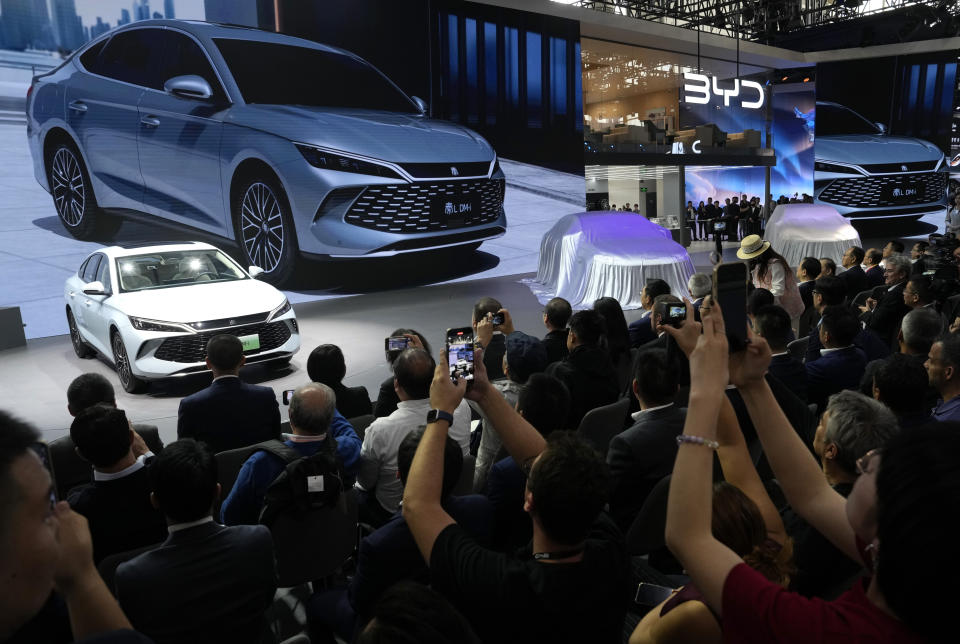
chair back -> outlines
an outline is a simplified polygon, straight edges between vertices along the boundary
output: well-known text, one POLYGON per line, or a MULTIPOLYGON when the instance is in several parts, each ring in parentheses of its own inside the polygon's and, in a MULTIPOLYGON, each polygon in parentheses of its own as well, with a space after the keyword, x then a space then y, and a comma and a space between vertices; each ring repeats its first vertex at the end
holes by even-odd
POLYGON ((91 464, 83 460, 76 452, 74 443, 70 436, 65 436, 49 443, 48 445, 55 486, 58 499, 65 500, 69 491, 73 488, 93 481, 93 470, 91 464))
POLYGON ((872 293, 873 289, 869 289, 859 292, 851 301, 851 306, 856 307, 863 306, 872 293))
POLYGON ((352 488, 344 491, 336 504, 312 510, 300 515, 293 513, 280 513, 268 527, 272 534, 276 553, 279 587, 291 587, 330 576, 337 571, 353 552, 357 545, 358 505, 356 493, 352 488))
POLYGON ((629 408, 630 402, 629 398, 621 398, 613 403, 590 410, 581 421, 578 432, 583 438, 589 442, 605 457, 611 439, 624 429, 629 408))
POLYGON ((646 555, 665 547, 665 529, 668 497, 671 475, 667 475, 656 484, 647 497, 629 529, 626 536, 626 545, 628 554, 632 556, 646 555))
POLYGON ((158 543, 110 555, 101 560, 97 567, 98 572, 108 588, 116 596, 115 585, 115 579, 116 571, 119 565, 133 559, 141 554, 159 547, 161 543, 158 543))
POLYGON ((452 495, 457 496, 461 496, 468 495, 473 493, 473 484, 476 462, 476 455, 468 454, 463 457, 463 461, 460 476, 456 485, 452 491, 452 495))
POLYGON ((266 443, 275 442, 275 438, 271 440, 217 453, 215 457, 217 463, 218 481, 221 487, 221 495, 215 504, 213 516, 219 520, 221 504, 232 489, 240 470, 249 457, 266 443))
POLYGON ((788 352, 792 358, 802 362, 806 353, 807 347, 809 340, 809 336, 805 336, 793 341, 788 344, 787 347, 788 352))
POLYGON ((375 416, 372 414, 367 414, 347 419, 355 431, 358 437, 362 440, 364 439, 366 428, 375 420, 375 416))

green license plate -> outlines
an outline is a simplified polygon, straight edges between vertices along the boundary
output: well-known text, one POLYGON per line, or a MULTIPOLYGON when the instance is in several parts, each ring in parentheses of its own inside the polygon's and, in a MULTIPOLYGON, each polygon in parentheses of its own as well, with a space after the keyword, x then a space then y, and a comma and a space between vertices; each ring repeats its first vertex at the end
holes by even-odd
POLYGON ((244 351, 250 351, 257 350, 261 347, 258 333, 253 335, 239 336, 244 351))

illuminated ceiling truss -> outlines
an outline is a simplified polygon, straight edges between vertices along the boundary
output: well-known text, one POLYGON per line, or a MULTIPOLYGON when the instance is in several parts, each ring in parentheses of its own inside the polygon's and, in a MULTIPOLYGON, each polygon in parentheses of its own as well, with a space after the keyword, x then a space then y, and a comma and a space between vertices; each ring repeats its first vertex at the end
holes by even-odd
POLYGON ((566 3, 624 16, 733 37, 760 42, 769 42, 779 36, 811 28, 844 22, 867 16, 900 9, 910 9, 913 18, 929 25, 940 24, 960 25, 960 3, 955 0, 573 0, 556 0, 566 3))

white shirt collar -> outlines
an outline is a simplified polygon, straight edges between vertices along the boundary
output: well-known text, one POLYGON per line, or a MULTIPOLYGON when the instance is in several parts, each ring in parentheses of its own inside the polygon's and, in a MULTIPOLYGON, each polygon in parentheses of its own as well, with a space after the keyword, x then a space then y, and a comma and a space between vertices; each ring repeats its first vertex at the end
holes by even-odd
POLYGON ((325 433, 321 435, 301 435, 290 433, 282 433, 283 439, 298 443, 321 442, 326 440, 327 434, 325 433))
POLYGON ((120 479, 136 472, 144 467, 146 458, 154 456, 150 451, 138 457, 134 463, 126 468, 117 472, 111 473, 107 473, 94 470, 94 481, 110 481, 120 479))
POLYGON ((775 353, 771 354, 771 358, 789 354, 789 351, 783 351, 785 352, 775 353))
POLYGON ((844 347, 824 348, 820 348, 820 354, 822 355, 826 353, 847 349, 851 348, 856 345, 852 345, 852 344, 844 347))
POLYGON ((239 378, 239 376, 237 375, 231 374, 227 374, 225 375, 219 376, 214 378, 212 382, 215 382, 219 380, 230 378, 239 378))
POLYGON ((674 405, 674 403, 672 402, 664 405, 649 408, 636 412, 631 415, 634 421, 638 421, 645 415, 657 410, 664 409, 674 405))
POLYGON ((205 524, 206 523, 213 522, 213 517, 209 515, 205 517, 194 521, 174 524, 168 526, 168 533, 172 533, 205 524))

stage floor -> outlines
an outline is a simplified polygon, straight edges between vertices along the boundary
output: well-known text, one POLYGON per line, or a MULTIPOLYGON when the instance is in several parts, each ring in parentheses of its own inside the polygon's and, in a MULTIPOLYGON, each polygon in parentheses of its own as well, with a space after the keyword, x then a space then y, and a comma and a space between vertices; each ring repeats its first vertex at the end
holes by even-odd
MULTIPOLYGON (((305 366, 310 350, 321 343, 334 343, 342 348, 347 360, 347 385, 364 385, 375 398, 380 384, 389 374, 383 355, 383 338, 399 325, 416 328, 427 336, 435 352, 441 348, 446 327, 469 325, 473 303, 482 296, 496 296, 512 313, 517 329, 541 337, 545 332, 541 319, 542 307, 521 279, 534 276, 533 271, 515 274, 436 285, 416 286, 355 296, 296 304, 303 347, 293 360, 289 369, 278 373, 256 365, 244 369, 244 379, 273 387, 277 394, 307 382, 305 366)), ((146 395, 124 394, 111 367, 100 359, 84 360, 76 359, 67 335, 30 340, 27 347, 0 352, 0 409, 8 410, 36 425, 48 441, 65 435, 71 419, 66 410, 65 391, 70 381, 82 372, 95 371, 105 374, 117 388, 118 405, 135 421, 158 424, 164 442, 176 439, 176 414, 180 399, 208 385, 210 376, 199 375, 152 384, 146 395)), ((935 230, 935 221, 894 225, 882 222, 868 226, 858 225, 864 245, 880 247, 890 238, 919 239, 935 230)), ((688 250, 698 271, 708 271, 712 243, 696 242, 688 250)), ((724 260, 733 260, 738 243, 724 244, 724 260)), ((625 311, 628 322, 638 319, 641 311, 625 311)), ((536 257, 537 245, 530 249, 536 257)), ((426 276, 430 269, 420 268, 426 276)), ((286 408, 280 410, 286 419, 286 408)))

